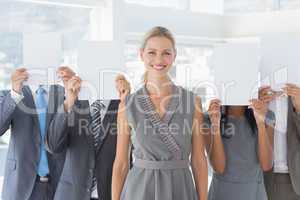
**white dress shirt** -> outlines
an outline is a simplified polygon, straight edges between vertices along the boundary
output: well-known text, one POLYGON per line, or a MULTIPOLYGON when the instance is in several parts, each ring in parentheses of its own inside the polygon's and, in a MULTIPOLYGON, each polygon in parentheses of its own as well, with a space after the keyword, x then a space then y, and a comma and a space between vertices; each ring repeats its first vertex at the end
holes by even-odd
MULTIPOLYGON (((17 105, 24 97, 22 93, 20 94, 16 92, 12 89, 11 90, 11 96, 12 98, 15 102, 17 105)), ((36 98, 36 92, 39 87, 40 86, 36 86, 32 85, 28 87, 30 88, 33 98, 35 104, 36 98)), ((48 86, 42 85, 43 88, 46 92, 46 101, 48 104, 50 86, 48 86)))
POLYGON ((277 98, 273 101, 271 102, 270 107, 270 111, 271 109, 274 113, 276 117, 276 123, 274 131, 274 172, 277 173, 289 173, 287 157, 287 129, 288 107, 288 97, 283 95, 277 98))

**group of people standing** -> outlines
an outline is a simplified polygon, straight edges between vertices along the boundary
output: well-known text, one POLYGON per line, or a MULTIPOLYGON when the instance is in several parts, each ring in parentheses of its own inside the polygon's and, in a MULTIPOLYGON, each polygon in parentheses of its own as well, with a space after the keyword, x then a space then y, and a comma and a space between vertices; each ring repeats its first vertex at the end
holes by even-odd
POLYGON ((281 92, 274 91, 268 86, 260 88, 258 99, 249 99, 249 106, 225 106, 217 99, 212 100, 206 113, 202 111, 201 99, 192 92, 174 84, 168 75, 176 58, 176 42, 171 32, 163 27, 154 27, 145 36, 140 49, 140 57, 146 67, 142 87, 133 93, 127 80, 122 76, 116 77, 116 86, 119 93, 120 100, 97 101, 77 100, 81 85, 81 79, 68 67, 60 67, 57 74, 63 79, 64 87, 58 85, 30 87, 22 85, 29 78, 25 68, 16 70, 12 76, 12 90, 0 91, 0 136, 11 128, 11 138, 8 150, 2 200, 62 200, 66 199, 79 200, 207 200, 300 200, 300 86, 288 83, 281 92), (208 191, 208 174, 207 157, 214 171, 211 183, 208 191))

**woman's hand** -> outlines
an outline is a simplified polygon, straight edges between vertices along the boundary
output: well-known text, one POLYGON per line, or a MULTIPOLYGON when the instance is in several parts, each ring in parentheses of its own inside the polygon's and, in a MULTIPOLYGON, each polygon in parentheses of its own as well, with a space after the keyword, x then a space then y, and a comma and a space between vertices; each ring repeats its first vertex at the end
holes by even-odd
POLYGON ((250 102, 249 108, 251 108, 253 110, 255 119, 258 124, 263 123, 265 123, 265 120, 268 109, 268 103, 258 99, 254 99, 250 100, 250 102))
POLYGON ((131 89, 130 84, 123 75, 119 74, 116 78, 115 80, 116 84, 116 88, 119 94, 119 95, 121 102, 124 102, 127 95, 130 94, 131 89))
POLYGON ((276 98, 276 95, 277 97, 279 93, 275 91, 272 90, 270 86, 264 86, 259 89, 259 100, 263 101, 264 103, 268 104, 276 98))
POLYGON ((221 110, 220 112, 221 105, 221 101, 217 99, 213 99, 210 103, 208 111, 208 114, 211 121, 212 127, 214 126, 218 126, 219 128, 221 117, 221 110))

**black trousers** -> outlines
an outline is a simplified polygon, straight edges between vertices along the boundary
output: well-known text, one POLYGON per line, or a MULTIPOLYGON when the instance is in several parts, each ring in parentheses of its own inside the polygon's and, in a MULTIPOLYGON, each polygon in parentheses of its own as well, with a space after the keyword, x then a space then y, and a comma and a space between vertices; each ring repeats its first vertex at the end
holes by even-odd
POLYGON ((29 199, 30 200, 53 200, 54 196, 54 192, 50 184, 50 182, 40 182, 37 178, 31 195, 29 199))

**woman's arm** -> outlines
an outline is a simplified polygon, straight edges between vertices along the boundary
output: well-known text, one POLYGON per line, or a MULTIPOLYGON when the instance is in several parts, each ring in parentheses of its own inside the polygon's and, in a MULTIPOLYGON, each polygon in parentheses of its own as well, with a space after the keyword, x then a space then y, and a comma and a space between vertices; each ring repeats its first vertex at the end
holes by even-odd
POLYGON ((226 158, 224 150, 224 148, 220 131, 220 120, 221 116, 220 109, 220 101, 218 100, 211 100, 208 112, 211 123, 211 125, 207 124, 203 124, 203 130, 204 134, 206 151, 207 153, 212 167, 216 173, 220 174, 224 173, 226 164, 226 158))
POLYGON ((208 180, 208 173, 207 160, 205 155, 204 142, 204 137, 203 137, 201 129, 203 120, 203 116, 201 108, 201 101, 198 97, 196 100, 196 108, 193 120, 192 139, 192 151, 191 155, 192 169, 195 181, 196 188, 198 195, 199 199, 203 200, 207 200, 208 180))
POLYGON ((113 167, 112 184, 112 200, 119 200, 123 187, 129 168, 129 156, 130 134, 130 129, 128 123, 127 116, 126 118, 125 104, 122 100, 119 106, 117 123, 118 125, 117 146, 116 155, 113 167))
POLYGON ((273 127, 262 122, 259 124, 258 125, 258 155, 260 164, 264 172, 265 171, 269 171, 273 166, 273 153, 274 129, 273 127))
POLYGON ((255 118, 257 124, 258 132, 258 156, 261 167, 264 171, 269 171, 273 166, 273 154, 274 128, 274 124, 266 124, 267 106, 267 104, 260 100, 253 100, 250 102, 252 102, 250 107, 253 109, 255 118))

